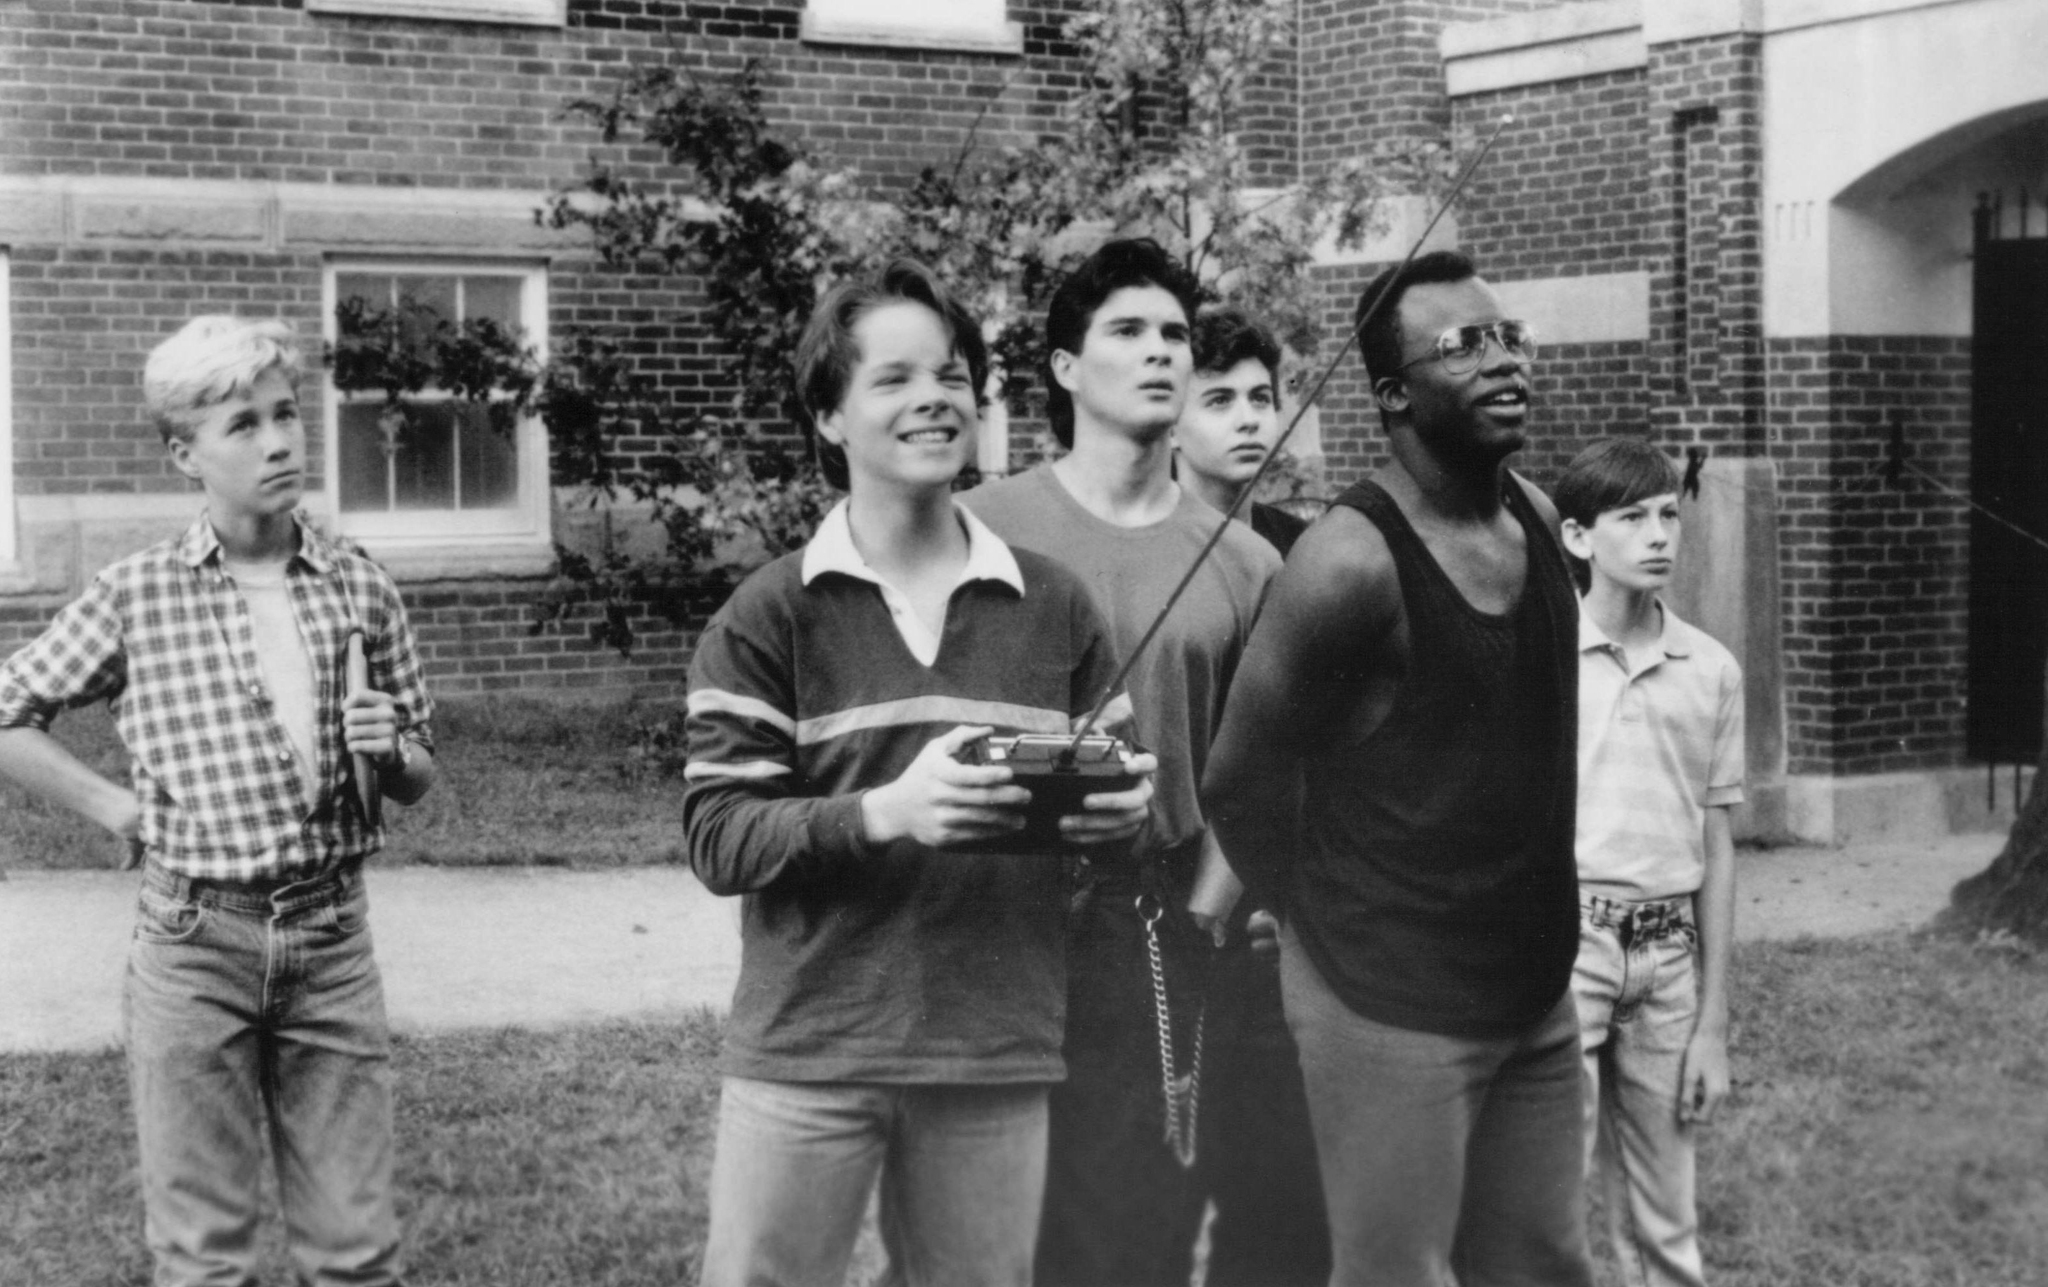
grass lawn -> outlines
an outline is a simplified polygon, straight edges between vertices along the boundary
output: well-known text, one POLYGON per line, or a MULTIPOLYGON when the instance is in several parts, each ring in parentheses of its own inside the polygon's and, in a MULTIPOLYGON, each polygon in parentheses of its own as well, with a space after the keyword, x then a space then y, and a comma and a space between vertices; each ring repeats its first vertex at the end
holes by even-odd
MULTIPOLYGON (((689 1283, 701 1246, 717 1082, 708 1069, 717 1047, 717 1020, 709 1016, 662 1026, 617 1023, 538 1035, 502 1030, 398 1042, 400 1198, 413 1283, 483 1287, 619 1287, 689 1283)), ((0 1057, 0 1282, 13 1287, 109 1287, 148 1282, 123 1066, 117 1054, 0 1057)), ((265 1284, 292 1282, 272 1225, 265 1284)))
MULTIPOLYGON (((1703 1146, 1701 1188, 1710 1279, 1719 1287, 2033 1287, 2048 1253, 2048 960, 1943 939, 1894 937, 1743 946, 1737 958, 1736 1092, 1703 1146)), ((707 1017, 673 1025, 615 1024, 542 1034, 493 1032, 404 1041, 400 1047, 400 1185, 415 1283, 606 1287, 689 1282, 701 1238, 714 1090, 715 1023, 707 1017)), ((0 1283, 89 1287, 146 1281, 122 1070, 116 1055, 0 1057, 0 1283)), ((289 1281, 275 1256, 266 1283, 289 1281)))
MULTIPOLYGON (((597 706, 506 698, 449 700, 439 704, 434 722, 442 778, 431 793, 413 809, 392 808, 393 824, 381 862, 450 865, 561 865, 597 867, 683 861, 679 775, 664 775, 635 754, 642 731, 670 713, 653 702, 597 706)), ((10 786, 0 785, 0 867, 84 869, 117 866, 122 846, 89 825, 10 786)), ((127 781, 127 761, 104 705, 65 714, 52 732, 88 764, 119 781, 127 781)))

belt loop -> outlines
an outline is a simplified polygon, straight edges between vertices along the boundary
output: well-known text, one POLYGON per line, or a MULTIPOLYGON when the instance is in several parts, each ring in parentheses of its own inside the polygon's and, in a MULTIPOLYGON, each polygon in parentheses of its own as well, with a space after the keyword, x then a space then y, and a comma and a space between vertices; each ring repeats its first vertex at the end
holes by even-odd
POLYGON ((154 886, 169 897, 182 901, 191 899, 194 894, 194 882, 191 877, 171 870, 152 858, 145 861, 144 872, 144 883, 154 886))

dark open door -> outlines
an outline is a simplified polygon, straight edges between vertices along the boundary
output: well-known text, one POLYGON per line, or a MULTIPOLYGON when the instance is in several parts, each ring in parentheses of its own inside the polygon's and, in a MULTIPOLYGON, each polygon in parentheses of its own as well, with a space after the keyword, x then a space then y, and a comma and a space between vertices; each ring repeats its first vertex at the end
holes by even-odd
MULTIPOLYGON (((1978 504, 2034 534, 2048 534, 2048 351, 2048 210, 2030 222, 2024 193, 2015 220, 2011 209, 1989 199, 1980 202, 1975 245, 1971 493, 1978 504)), ((1978 511, 1971 518, 1968 680, 1968 751, 1972 758, 1996 763, 2037 761, 2043 734, 2044 662, 2048 662, 2048 550, 1978 511)))

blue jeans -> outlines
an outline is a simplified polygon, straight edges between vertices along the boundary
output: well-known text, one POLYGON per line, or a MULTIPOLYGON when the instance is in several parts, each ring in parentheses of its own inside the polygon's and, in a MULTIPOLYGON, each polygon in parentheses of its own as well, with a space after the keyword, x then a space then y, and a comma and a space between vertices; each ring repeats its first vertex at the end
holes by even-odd
POLYGON ((710 1218, 700 1287, 841 1287, 868 1201, 880 1180, 880 1230, 890 1265, 885 1284, 1028 1287, 1045 1175, 1046 1097, 1045 1085, 896 1085, 767 1081, 728 1076, 724 1079, 709 1195, 710 1218))
POLYGON ((1590 1169, 1605 1180, 1612 1241, 1628 1287, 1701 1287, 1703 1276, 1695 1201, 1694 1131, 1677 1117, 1684 1054, 1697 1021, 1696 932, 1688 898, 1653 904, 1628 904, 1582 896, 1581 941, 1574 979, 1586 1073, 1585 1134, 1590 1169))
POLYGON ((399 1231, 393 1206, 390 1042, 360 873, 354 869, 314 881, 258 888, 188 880, 151 865, 145 870, 123 996, 126 1049, 137 1128, 146 1238, 156 1261, 156 1287, 243 1287, 254 1282, 260 1189, 266 1139, 273 1157, 289 1251, 303 1282, 325 1285, 397 1284, 399 1231))
POLYGON ((1568 991, 1544 1017, 1521 1032, 1501 1037, 1469 1038, 1398 1028, 1361 1017, 1331 991, 1289 931, 1282 929, 1282 985, 1288 1019, 1299 1048, 1328 1207, 1333 1253, 1332 1287, 1537 1287, 1591 1287, 1585 1232, 1582 1097, 1577 1020, 1568 991))

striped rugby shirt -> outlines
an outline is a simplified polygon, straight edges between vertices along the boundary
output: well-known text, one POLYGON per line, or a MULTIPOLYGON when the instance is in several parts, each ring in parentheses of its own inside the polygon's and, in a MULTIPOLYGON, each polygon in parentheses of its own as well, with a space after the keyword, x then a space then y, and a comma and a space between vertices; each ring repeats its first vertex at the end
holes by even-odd
POLYGON ((742 895, 742 963, 720 1069, 729 1075, 797 1081, 1012 1083, 1056 1080, 1063 1075, 1065 863, 1057 854, 942 853, 907 839, 876 847, 862 836, 859 793, 897 778, 928 742, 958 725, 992 725, 998 733, 1062 733, 1103 694, 1116 669, 1107 636, 1083 586, 1051 560, 1009 548, 963 510, 971 553, 929 666, 895 623, 878 578, 854 554, 841 509, 828 519, 811 545, 752 574, 706 627, 693 658, 688 699, 685 819, 691 866, 714 893, 742 895))
POLYGON ((1662 605, 1662 636, 1641 668, 1631 671, 1627 657, 1581 609, 1579 635, 1578 795, 1575 849, 1582 891, 1633 902, 1678 897, 1696 893, 1703 879, 1705 809, 1740 803, 1745 772, 1744 696, 1740 667, 1727 649, 1662 605))
POLYGON ((355 625, 365 630, 371 687, 392 696, 405 737, 431 750, 430 704, 403 604, 389 576, 352 543, 326 537, 301 512, 299 549, 286 566, 286 590, 315 675, 318 734, 317 790, 309 805, 292 744, 264 681, 247 607, 223 565, 219 541, 204 514, 182 535, 116 562, 97 574, 79 598, 59 612, 43 633, 0 666, 0 727, 48 728, 59 711, 107 699, 132 760, 132 779, 141 809, 141 839, 153 862, 188 877, 236 882, 290 878, 377 851, 383 832, 364 827, 351 795, 341 717, 345 639, 355 625))

